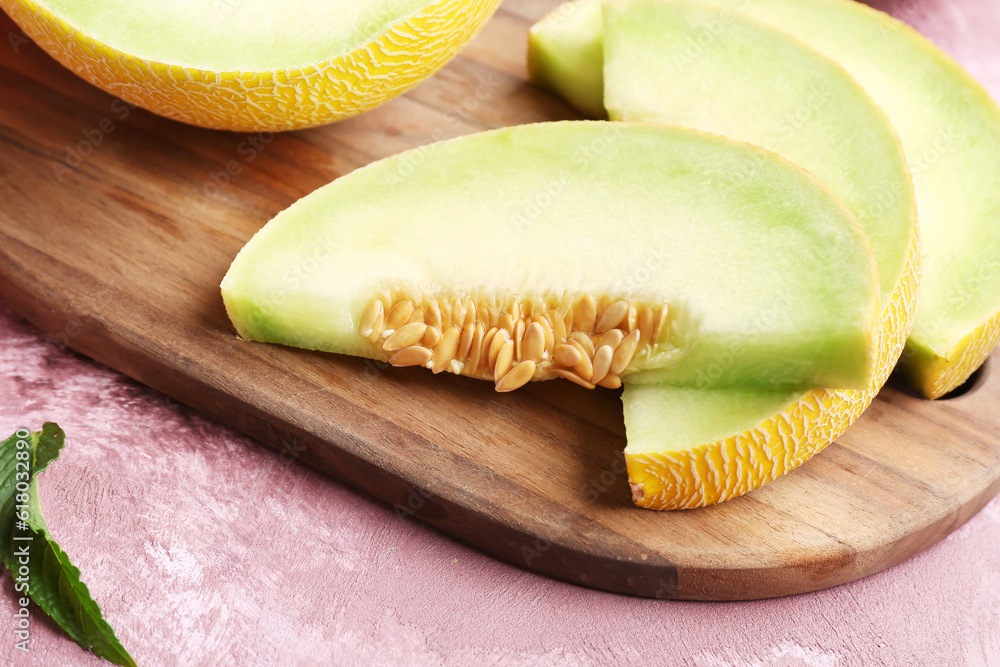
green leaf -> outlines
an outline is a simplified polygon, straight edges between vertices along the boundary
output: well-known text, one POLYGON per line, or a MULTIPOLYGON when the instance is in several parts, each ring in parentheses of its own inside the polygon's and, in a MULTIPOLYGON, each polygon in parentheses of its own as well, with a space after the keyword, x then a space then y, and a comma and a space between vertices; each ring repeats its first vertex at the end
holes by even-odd
POLYGON ((34 434, 35 442, 35 448, 33 453, 32 478, 44 471, 51 462, 57 459, 65 441, 65 432, 54 423, 46 422, 43 426, 42 431, 34 434))
POLYGON ((33 435, 26 429, 18 429, 15 434, 0 444, 0 537, 0 559, 5 564, 10 564, 12 543, 6 537, 12 535, 17 509, 16 486, 19 481, 28 484, 31 480, 31 458, 35 440, 33 435), (18 442, 27 443, 26 447, 17 447, 18 442), (18 452, 23 452, 18 459, 18 452))
POLYGON ((135 667, 135 662, 118 640, 112 628, 104 619, 100 608, 81 579, 79 569, 74 566, 67 555, 51 537, 41 512, 36 475, 57 459, 65 441, 65 433, 54 424, 46 422, 41 432, 31 434, 29 448, 17 445, 30 439, 14 436, 0 444, 0 531, 0 535, 9 535, 11 539, 1 539, 0 555, 19 583, 27 583, 28 596, 82 647, 115 664, 135 667), (26 493, 18 490, 17 484, 24 481, 24 474, 19 478, 17 451, 28 451, 30 464, 26 493), (27 559, 28 575, 24 580, 14 574, 22 563, 22 559, 27 559))

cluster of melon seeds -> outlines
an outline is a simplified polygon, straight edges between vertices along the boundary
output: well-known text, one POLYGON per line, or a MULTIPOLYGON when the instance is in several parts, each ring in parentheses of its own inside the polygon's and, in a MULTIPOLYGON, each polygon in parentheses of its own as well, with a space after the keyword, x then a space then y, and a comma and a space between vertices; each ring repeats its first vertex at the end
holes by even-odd
POLYGON ((621 387, 620 375, 636 357, 663 343, 661 336, 666 330, 668 306, 586 295, 573 300, 438 298, 413 298, 403 292, 374 297, 362 312, 358 332, 388 357, 393 366, 424 366, 436 373, 444 371, 494 381, 498 392, 512 391, 531 381, 561 377, 591 389, 598 385, 610 388, 621 387))

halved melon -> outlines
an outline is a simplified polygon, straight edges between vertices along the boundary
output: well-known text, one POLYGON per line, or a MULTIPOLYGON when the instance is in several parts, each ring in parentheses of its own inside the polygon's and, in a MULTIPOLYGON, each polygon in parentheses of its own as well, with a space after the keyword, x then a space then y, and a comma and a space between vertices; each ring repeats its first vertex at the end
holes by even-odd
POLYGON ((378 0, 360 3, 353 0, 311 0, 292 3, 273 0, 0 0, 0 6, 41 46, 64 65, 92 83, 129 102, 174 119, 211 128, 246 131, 287 130, 327 123, 365 111, 412 87, 447 62, 474 35, 498 5, 500 0, 378 0))
POLYGON ((711 385, 759 387, 866 386, 871 377, 872 349, 879 305, 877 271, 868 241, 847 210, 818 179, 764 149, 691 130, 657 125, 590 122, 565 122, 512 127, 419 148, 422 168, 411 173, 408 152, 374 163, 307 196, 269 222, 239 253, 221 286, 229 316, 242 338, 386 360, 492 380, 500 391, 514 389, 532 379, 565 378, 587 386, 619 386, 621 377, 645 368, 669 367, 667 378, 681 385, 702 382, 703 369, 725 353, 729 363, 711 378, 711 385))
POLYGON ((900 142, 883 113, 843 68, 789 35, 735 13, 690 3, 646 0, 605 3, 603 45, 605 100, 611 119, 675 123, 740 139, 772 149, 824 180, 852 210, 869 237, 879 265, 882 305, 876 375, 862 391, 754 392, 642 384, 667 380, 658 368, 630 377, 623 397, 629 443, 625 453, 636 503, 658 510, 707 505, 745 493, 799 465, 833 441, 864 411, 890 374, 912 324, 918 269, 916 212, 911 182, 900 142))
MULTIPOLYGON (((899 366, 924 396, 936 399, 960 385, 984 362, 1000 338, 1000 127, 1000 110, 984 89, 950 57, 906 25, 861 3, 839 0, 693 0, 742 13, 794 35, 843 66, 862 85, 888 117, 901 138, 913 177, 922 236, 923 277, 915 321, 899 366)), ((530 68, 535 80, 563 94, 577 108, 589 114, 604 97, 593 84, 595 70, 603 67, 603 40, 596 32, 600 0, 582 0, 562 6, 531 29, 530 68)), ((710 27, 683 45, 691 54, 724 37, 725 22, 710 27)))

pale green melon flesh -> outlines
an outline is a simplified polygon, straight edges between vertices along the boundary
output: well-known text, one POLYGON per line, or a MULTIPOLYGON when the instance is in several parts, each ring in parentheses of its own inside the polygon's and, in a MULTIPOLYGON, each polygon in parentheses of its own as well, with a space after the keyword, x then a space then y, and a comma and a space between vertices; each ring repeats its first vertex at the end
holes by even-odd
MULTIPOLYGON (((887 308, 902 275, 915 232, 916 213, 911 182, 900 142, 883 113, 844 69, 791 36, 742 17, 695 4, 646 0, 607 3, 604 11, 605 104, 612 120, 672 123, 727 136, 770 149, 820 177, 851 210, 869 238, 879 267, 881 302, 887 308), (713 35, 712 40, 697 41, 701 35, 713 35)), ((631 382, 656 382, 661 370, 630 378, 631 382)))
POLYGON ((693 445, 713 443, 753 428, 766 419, 779 414, 802 397, 802 393, 793 391, 764 391, 749 389, 710 389, 669 386, 662 384, 635 384, 627 383, 623 393, 623 412, 627 435, 627 454, 632 455, 688 450, 693 445))
POLYGON ((530 28, 528 47, 528 70, 533 81, 559 94, 576 109, 590 118, 605 118, 603 71, 603 15, 602 0, 574 0, 564 3, 530 28))
POLYGON ((557 93, 585 116, 596 119, 606 117, 603 100, 604 90, 603 77, 602 10, 600 3, 589 0, 577 0, 563 4, 532 27, 529 34, 528 57, 529 75, 534 82, 557 93))
POLYGON ((645 358, 648 366, 671 364, 670 381, 682 384, 698 383, 705 367, 723 354, 735 354, 731 363, 711 380, 712 386, 860 386, 870 378, 871 341, 878 310, 877 271, 866 238, 842 204, 814 177, 762 149, 682 128, 618 123, 562 122, 508 128, 432 145, 377 162, 342 178, 296 203, 269 223, 240 251, 221 287, 229 315, 243 338, 383 359, 386 355, 358 334, 360 314, 375 295, 396 289, 429 296, 574 297, 587 293, 670 305, 671 328, 664 345, 645 358))
POLYGON ((41 6, 92 38, 128 54, 153 61, 213 71, 267 71, 291 69, 328 61, 363 45, 396 23, 432 4, 432 0, 381 0, 362 2, 355 0, 298 0, 292 4, 285 0, 36 0, 41 6))
MULTIPOLYGON (((953 60, 908 26, 860 3, 839 0, 696 0, 693 1, 737 11, 794 35, 844 67, 886 113, 902 142, 913 177, 921 232, 923 274, 915 322, 903 356, 910 365, 930 364, 947 355, 963 338, 1000 311, 1000 110, 984 89, 953 60)), ((553 60, 585 52, 572 63, 562 62, 559 70, 567 73, 558 86, 578 108, 587 109, 603 102, 603 95, 588 83, 594 76, 588 72, 603 65, 594 56, 604 51, 592 45, 604 39, 596 34, 596 21, 580 22, 566 3, 566 10, 552 13, 561 20, 538 24, 531 37, 538 57, 531 65, 534 72, 554 71, 553 60)), ((592 13, 602 0, 582 0, 572 10, 592 13)), ((700 37, 715 42, 710 31, 700 37)))
POLYGON ((956 344, 1000 310, 1000 109, 987 93, 961 66, 909 27, 860 3, 832 0, 712 0, 712 4, 731 7, 799 36, 819 51, 841 63, 862 84, 889 117, 901 139, 910 164, 916 193, 923 248, 923 277, 914 326, 904 356, 932 357, 949 353, 956 344))

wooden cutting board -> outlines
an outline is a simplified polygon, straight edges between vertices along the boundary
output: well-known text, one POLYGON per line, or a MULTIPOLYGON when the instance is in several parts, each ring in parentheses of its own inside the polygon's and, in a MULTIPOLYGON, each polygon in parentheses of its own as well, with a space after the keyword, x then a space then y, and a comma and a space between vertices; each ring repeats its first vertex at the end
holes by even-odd
POLYGON ((237 135, 182 126, 125 105, 74 77, 25 40, 7 19, 0 27, 0 205, 0 297, 63 345, 67 345, 275 447, 283 460, 299 459, 389 503, 399 515, 416 517, 516 565, 583 585, 646 596, 710 600, 772 597, 829 587, 882 570, 928 547, 963 523, 1000 490, 1000 378, 986 371, 962 397, 930 403, 890 387, 845 436, 803 467, 752 494, 715 507, 666 514, 637 509, 630 502, 623 461, 624 431, 618 391, 587 391, 562 381, 499 396, 489 384, 417 370, 387 369, 373 362, 237 341, 223 309, 217 286, 238 250, 268 219, 304 194, 366 163, 434 140, 505 125, 575 117, 567 107, 524 81, 524 47, 528 25, 554 2, 508 2, 462 56, 416 90, 366 115, 329 127, 280 135, 237 135))

